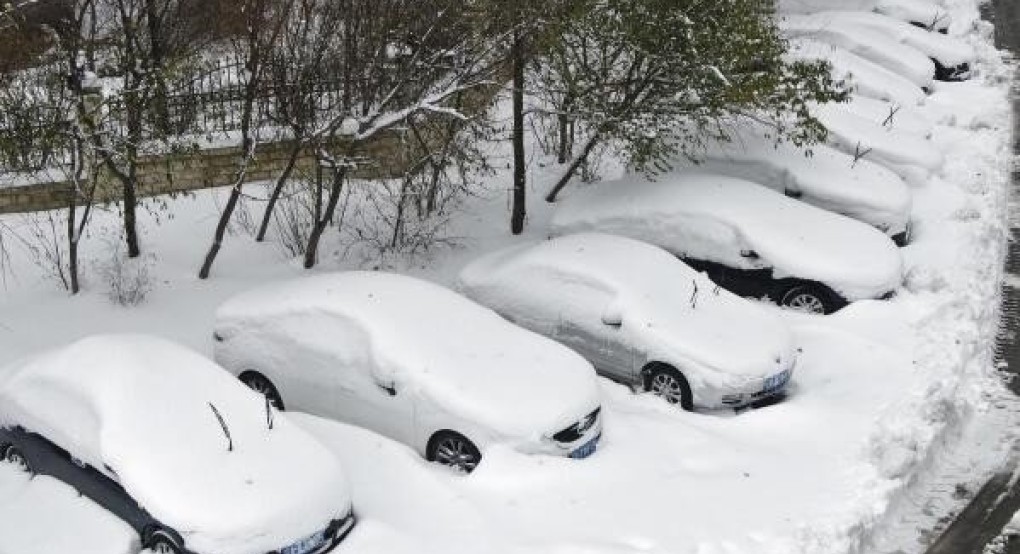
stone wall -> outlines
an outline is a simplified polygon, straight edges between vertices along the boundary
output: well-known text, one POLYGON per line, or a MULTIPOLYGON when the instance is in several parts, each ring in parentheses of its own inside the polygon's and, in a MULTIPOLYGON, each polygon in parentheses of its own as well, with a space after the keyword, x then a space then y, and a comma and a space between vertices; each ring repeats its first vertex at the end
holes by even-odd
MULTIPOLYGON (((139 196, 143 197, 230 185, 234 181, 237 162, 240 152, 240 147, 224 147, 143 159, 139 165, 139 196)), ((56 181, 9 188, 0 188, 0 214, 42 211, 67 207, 71 188, 69 183, 56 181)), ((353 176, 370 179, 397 176, 403 173, 407 162, 400 154, 403 150, 402 138, 395 133, 387 133, 364 145, 359 153, 374 162, 360 168, 353 176)), ((246 174, 245 183, 273 180, 284 170, 294 142, 284 140, 258 146, 256 158, 246 174)), ((488 107, 498 94, 500 87, 492 85, 474 89, 466 93, 463 99, 464 113, 477 113, 488 107)), ((105 168, 98 177, 97 202, 101 203, 119 200, 121 185, 105 168)), ((314 170, 317 161, 313 152, 306 149, 299 155, 296 170, 314 170)))

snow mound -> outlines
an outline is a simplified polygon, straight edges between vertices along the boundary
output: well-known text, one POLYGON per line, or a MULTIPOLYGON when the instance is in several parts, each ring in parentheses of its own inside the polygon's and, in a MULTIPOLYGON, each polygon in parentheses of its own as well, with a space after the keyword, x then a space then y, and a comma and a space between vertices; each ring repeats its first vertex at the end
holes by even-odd
POLYGON ((850 300, 878 297, 898 287, 901 281, 902 261, 898 250, 890 239, 872 227, 786 197, 756 183, 705 172, 692 171, 663 174, 653 181, 638 175, 587 187, 564 199, 552 217, 551 232, 557 235, 594 230, 626 236, 656 244, 679 256, 716 262, 743 269, 772 267, 775 278, 792 276, 823 282, 850 300), (757 258, 742 253, 757 253, 757 258))
MULTIPOLYGON (((923 24, 927 28, 934 31, 942 31, 947 30, 952 22, 952 17, 944 8, 928 0, 878 0, 874 8, 875 12, 909 23, 923 24)), ((838 9, 842 10, 847 8, 840 6, 833 6, 828 9, 838 9)))
POLYGON ((273 429, 268 429, 264 399, 239 383, 225 371, 198 354, 162 339, 138 335, 112 335, 92 337, 0 370, 0 425, 23 427, 43 435, 117 481, 156 519, 180 532, 190 550, 237 554, 278 549, 326 527, 332 519, 345 516, 351 506, 348 486, 338 461, 325 447, 277 413, 273 429), (226 436, 209 404, 215 406, 229 428, 234 450, 228 453, 226 436))
POLYGON ((915 26, 900 20, 877 13, 853 11, 830 11, 816 13, 809 16, 803 16, 802 26, 818 29, 837 29, 848 34, 863 36, 869 30, 877 32, 903 45, 914 49, 948 67, 953 67, 958 65, 974 63, 977 57, 975 50, 971 45, 961 40, 915 26))
POLYGON ((852 92, 858 95, 909 105, 917 105, 925 99, 924 91, 914 83, 889 69, 840 47, 803 37, 791 40, 787 56, 795 60, 821 60, 829 62, 831 66, 831 74, 834 80, 847 82, 852 92))
MULTIPOLYGON (((908 81, 920 88, 931 87, 935 74, 935 65, 928 55, 912 45, 903 43, 877 29, 851 23, 840 18, 824 17, 817 14, 811 15, 793 15, 784 17, 780 23, 781 30, 791 38, 803 38, 829 44, 845 50, 886 69, 900 79, 908 81)), ((835 58, 834 64, 840 63, 841 59, 835 58)), ((830 14, 836 12, 824 12, 830 14)))
POLYGON ((909 222, 912 197, 910 189, 896 174, 882 166, 865 160, 854 161, 853 157, 824 145, 816 145, 810 148, 810 154, 803 149, 787 142, 776 143, 760 130, 746 128, 729 143, 714 143, 705 153, 705 161, 698 166, 707 171, 751 181, 824 209, 867 223, 892 236, 905 231, 909 222))
POLYGON ((241 328, 257 329, 262 326, 283 327, 287 335, 308 343, 305 347, 349 360, 356 360, 380 382, 399 383, 433 399, 437 404, 468 421, 477 422, 512 438, 535 438, 536 434, 559 429, 576 421, 579 414, 587 414, 600 404, 593 366, 571 350, 551 340, 511 324, 489 310, 444 287, 418 279, 390 273, 354 271, 315 276, 263 287, 241 294, 224 303, 217 312, 217 332, 227 338, 241 328), (522 399, 527 399, 528 410, 521 410, 522 399), (316 332, 321 329, 338 332, 316 332))
POLYGON ((13 465, 0 463, 0 553, 9 554, 134 554, 137 550, 137 535, 132 528, 99 506, 80 496, 73 488, 51 477, 40 475, 32 477, 15 469, 13 465))

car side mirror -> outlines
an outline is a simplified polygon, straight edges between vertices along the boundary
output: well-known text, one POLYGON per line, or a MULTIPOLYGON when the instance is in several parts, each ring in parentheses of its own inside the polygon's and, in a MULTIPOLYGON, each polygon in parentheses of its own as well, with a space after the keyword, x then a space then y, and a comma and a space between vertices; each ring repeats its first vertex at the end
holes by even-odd
POLYGON ((615 301, 614 303, 609 304, 603 312, 601 318, 602 323, 608 326, 617 328, 622 326, 623 320, 623 315, 620 307, 615 301))

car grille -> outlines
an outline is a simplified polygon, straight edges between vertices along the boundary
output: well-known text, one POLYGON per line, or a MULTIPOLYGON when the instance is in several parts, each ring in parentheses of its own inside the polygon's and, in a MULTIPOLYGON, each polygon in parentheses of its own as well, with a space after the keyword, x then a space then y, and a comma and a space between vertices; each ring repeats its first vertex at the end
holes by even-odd
POLYGON ((569 427, 558 432, 551 437, 556 441, 562 443, 571 443, 581 438, 590 428, 594 426, 598 419, 601 408, 597 408, 582 420, 574 424, 569 427))

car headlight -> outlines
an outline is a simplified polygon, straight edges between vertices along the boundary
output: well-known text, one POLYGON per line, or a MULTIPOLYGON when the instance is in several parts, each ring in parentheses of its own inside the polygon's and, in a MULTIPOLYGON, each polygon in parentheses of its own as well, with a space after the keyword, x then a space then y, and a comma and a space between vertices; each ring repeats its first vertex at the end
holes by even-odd
POLYGON ((582 420, 552 435, 552 439, 561 443, 572 443, 583 437, 585 433, 595 425, 598 420, 601 408, 599 407, 589 414, 582 420))

